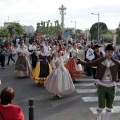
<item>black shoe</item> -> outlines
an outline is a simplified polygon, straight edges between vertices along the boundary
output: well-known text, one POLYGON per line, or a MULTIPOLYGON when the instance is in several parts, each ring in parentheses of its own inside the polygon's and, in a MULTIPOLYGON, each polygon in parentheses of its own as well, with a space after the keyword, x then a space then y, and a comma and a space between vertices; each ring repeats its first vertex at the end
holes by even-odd
POLYGON ((57 98, 57 95, 53 95, 54 98, 57 98))
POLYGON ((3 66, 2 69, 5 69, 3 66))

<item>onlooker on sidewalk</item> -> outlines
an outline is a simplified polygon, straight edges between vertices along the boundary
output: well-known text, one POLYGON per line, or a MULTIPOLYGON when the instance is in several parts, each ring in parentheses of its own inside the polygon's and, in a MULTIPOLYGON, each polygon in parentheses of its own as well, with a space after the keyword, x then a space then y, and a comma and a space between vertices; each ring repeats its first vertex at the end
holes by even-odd
POLYGON ((14 92, 13 88, 7 87, 5 88, 1 91, 0 99, 1 97, 0 110, 0 120, 24 120, 24 116, 22 111, 20 107, 16 105, 14 105, 13 106, 12 101, 14 97, 14 92))
POLYGON ((2 44, 0 48, 0 61, 2 69, 4 69, 5 63, 5 54, 7 50, 4 46, 4 44, 2 44))

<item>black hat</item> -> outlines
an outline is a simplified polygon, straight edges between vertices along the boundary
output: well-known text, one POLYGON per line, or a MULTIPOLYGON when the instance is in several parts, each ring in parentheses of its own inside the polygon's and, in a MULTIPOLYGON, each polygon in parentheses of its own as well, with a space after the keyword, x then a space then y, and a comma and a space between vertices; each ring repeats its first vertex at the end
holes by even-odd
POLYGON ((112 45, 110 44, 108 44, 105 49, 105 51, 109 50, 114 51, 114 49, 112 45))
POLYGON ((94 45, 93 49, 102 47, 100 46, 96 44, 97 45, 94 45))

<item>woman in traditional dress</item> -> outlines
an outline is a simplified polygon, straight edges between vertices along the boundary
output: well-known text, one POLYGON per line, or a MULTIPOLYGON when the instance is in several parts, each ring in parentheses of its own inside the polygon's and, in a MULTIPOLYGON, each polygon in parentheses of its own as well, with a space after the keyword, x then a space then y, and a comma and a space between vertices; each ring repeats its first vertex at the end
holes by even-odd
POLYGON ((75 43, 73 43, 73 49, 69 50, 71 51, 70 54, 71 57, 67 62, 65 66, 68 70, 74 82, 75 79, 81 79, 82 75, 83 70, 82 72, 82 66, 79 64, 78 66, 75 61, 79 56, 78 57, 79 51, 77 48, 77 44, 75 43))
POLYGON ((41 51, 38 51, 37 53, 39 57, 39 59, 36 66, 33 71, 31 75, 31 77, 35 82, 36 83, 44 83, 45 82, 47 77, 52 70, 50 65, 47 59, 48 53, 47 54, 44 50, 44 46, 41 46, 41 51))
POLYGON ((15 76, 20 77, 25 77, 30 76, 30 75, 32 71, 31 66, 28 59, 27 60, 27 55, 29 55, 29 54, 28 50, 24 47, 24 42, 22 42, 21 41, 20 46, 16 51, 18 55, 17 62, 16 60, 14 71, 15 76))
POLYGON ((52 59, 52 64, 53 70, 49 75, 47 78, 47 79, 44 85, 48 91, 54 94, 53 96, 55 97, 62 98, 60 94, 63 94, 72 92, 75 88, 72 80, 68 70, 64 67, 64 62, 69 56, 70 55, 66 53, 63 57, 62 55, 62 51, 58 51, 58 53, 57 57, 54 57, 53 61, 52 59))

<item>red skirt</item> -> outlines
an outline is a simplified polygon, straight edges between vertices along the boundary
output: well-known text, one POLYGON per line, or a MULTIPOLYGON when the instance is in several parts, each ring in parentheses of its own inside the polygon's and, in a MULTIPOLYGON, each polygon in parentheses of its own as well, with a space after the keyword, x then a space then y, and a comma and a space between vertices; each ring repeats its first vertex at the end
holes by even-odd
POLYGON ((82 72, 83 74, 82 70, 79 70, 79 72, 76 68, 77 65, 76 64, 73 58, 70 58, 66 64, 65 63, 66 70, 67 68, 71 76, 71 78, 76 79, 81 79, 82 77, 82 72))

